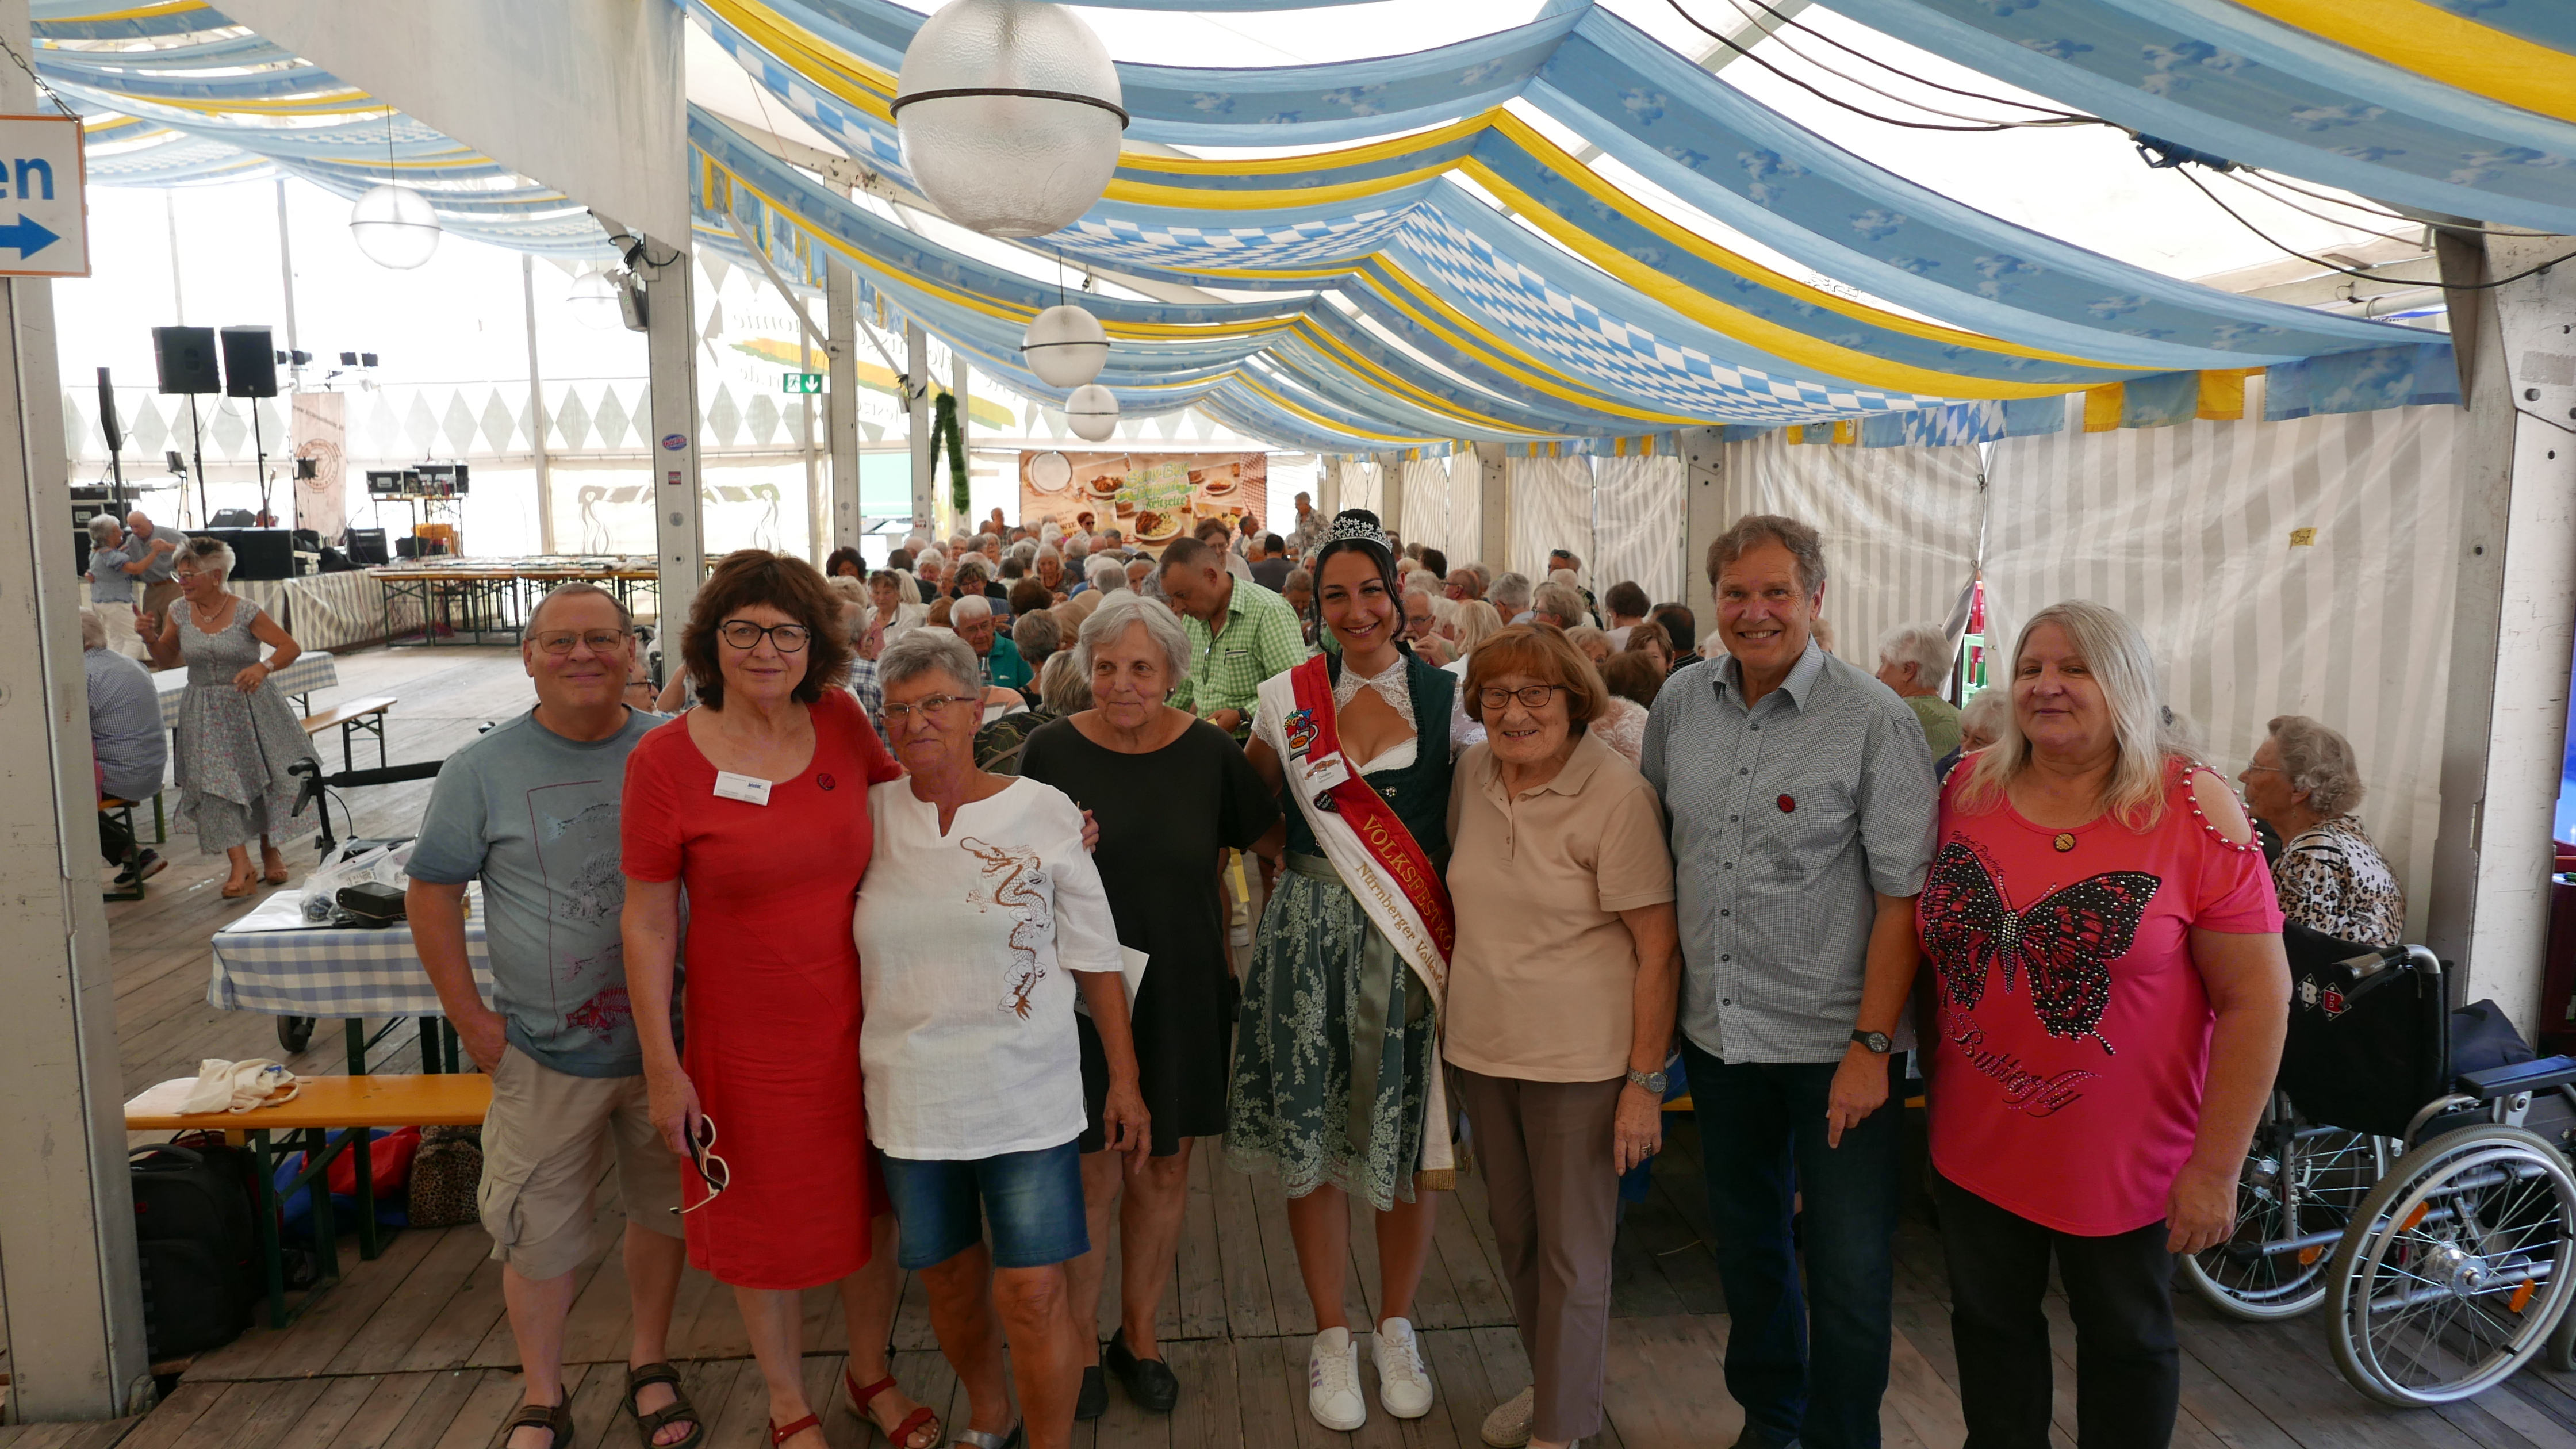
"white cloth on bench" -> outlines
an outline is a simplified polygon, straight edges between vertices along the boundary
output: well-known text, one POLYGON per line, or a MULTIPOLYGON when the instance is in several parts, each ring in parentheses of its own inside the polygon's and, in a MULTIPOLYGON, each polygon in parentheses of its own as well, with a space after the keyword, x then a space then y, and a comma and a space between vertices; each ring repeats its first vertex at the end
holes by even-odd
POLYGON ((203 1059, 195 1085, 175 1111, 180 1115, 210 1114, 218 1112, 240 1113, 290 1101, 301 1092, 301 1082, 289 1068, 271 1059, 251 1059, 237 1062, 218 1059, 203 1059))

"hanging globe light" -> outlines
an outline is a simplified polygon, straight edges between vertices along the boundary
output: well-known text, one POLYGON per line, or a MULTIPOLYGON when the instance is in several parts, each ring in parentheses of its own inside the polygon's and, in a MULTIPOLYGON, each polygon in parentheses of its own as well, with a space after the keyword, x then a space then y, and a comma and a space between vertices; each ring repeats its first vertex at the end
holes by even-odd
POLYGON ((621 321, 617 282, 604 270, 595 268, 584 272, 575 278, 567 295, 567 301, 578 321, 590 329, 604 331, 619 326, 621 321))
POLYGON ((379 265, 392 269, 413 269, 425 263, 437 251, 443 228, 430 204, 415 189, 388 182, 371 188, 355 202, 348 225, 361 252, 379 265))
POLYGON ((906 168, 949 221, 998 238, 1044 235, 1069 225, 1099 200, 1117 165, 1121 135, 1128 122, 1117 72, 1105 48, 1088 26, 1068 8, 1038 0, 953 0, 921 25, 905 54, 893 106, 906 168))
POLYGON ((1053 387, 1070 388, 1093 382, 1102 370, 1110 345, 1101 323, 1083 307, 1067 304, 1043 309, 1030 323, 1020 347, 1023 359, 1040 380, 1053 387))
POLYGON ((1079 386, 1068 397, 1065 408, 1072 431, 1084 440, 1096 442, 1105 441, 1115 433, 1120 415, 1118 402, 1110 390, 1096 383, 1079 386))

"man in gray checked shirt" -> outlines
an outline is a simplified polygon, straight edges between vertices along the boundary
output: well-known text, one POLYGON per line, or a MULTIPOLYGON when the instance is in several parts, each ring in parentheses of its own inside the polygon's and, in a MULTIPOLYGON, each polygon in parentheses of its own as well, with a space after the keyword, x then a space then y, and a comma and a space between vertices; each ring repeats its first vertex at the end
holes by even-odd
POLYGON ((1918 961, 1913 905, 1931 862, 1938 800, 1932 760, 1913 714, 1885 684, 1812 642, 1827 575, 1818 533, 1793 519, 1755 514, 1739 521, 1710 547, 1720 655, 1677 672, 1657 696, 1644 738, 1642 770, 1662 795, 1669 822, 1685 965, 1680 1027, 1699 1129, 1717 1259, 1732 1321, 1724 1372, 1747 1421, 1738 1449, 1875 1449, 1889 1362, 1893 1238, 1899 1206, 1902 1110, 1891 1098, 1891 1053, 1912 1043, 1904 1012, 1918 961), (1791 1233, 1793 1193, 1803 1193, 1804 1289, 1791 1233))

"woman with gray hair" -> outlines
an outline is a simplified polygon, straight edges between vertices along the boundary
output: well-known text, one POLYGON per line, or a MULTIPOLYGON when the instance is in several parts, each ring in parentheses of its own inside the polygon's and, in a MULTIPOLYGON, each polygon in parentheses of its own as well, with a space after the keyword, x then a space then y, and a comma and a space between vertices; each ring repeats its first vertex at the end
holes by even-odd
POLYGON ((2277 908, 2252 827, 2231 791, 2181 746, 2163 706, 2152 651, 2133 623, 2101 604, 2071 600, 2038 611, 2011 651, 2010 703, 1997 741, 1952 772, 1943 790, 1933 863, 1917 902, 1918 932, 1939 1016, 1928 1053, 1930 1149, 1949 1275, 1963 1410, 1972 1443, 2044 1445, 2050 1433, 2052 1357, 2043 1297, 2055 1257, 2078 1324, 2078 1442, 2164 1445, 2177 1419, 2180 1371, 2170 1287, 2175 1253, 2198 1253, 2230 1237, 2246 1144, 2272 1089, 2285 1031, 2289 986, 2277 908))
POLYGON ((275 841, 300 832, 290 814, 301 785, 289 768, 317 757, 293 707, 271 679, 302 653, 294 639, 256 604, 226 589, 234 552, 219 539, 197 537, 178 548, 173 574, 185 602, 169 610, 160 633, 146 638, 155 668, 187 667, 190 673, 174 730, 175 783, 180 796, 171 827, 196 832, 202 851, 226 853, 232 868, 221 893, 226 900, 247 897, 260 883, 284 884, 290 873, 275 841), (248 843, 256 836, 262 855, 257 870, 249 862, 248 843))
POLYGON ((872 608, 852 637, 858 657, 872 661, 879 657, 886 646, 925 622, 928 610, 920 598, 918 586, 910 576, 890 569, 879 569, 870 575, 867 584, 872 608))
POLYGON ((884 1179, 900 1224, 899 1264, 921 1275, 936 1337, 969 1397, 969 1427, 948 1437, 973 1449, 1004 1449, 1018 1438, 1010 1406, 1015 1385, 1030 1449, 1066 1449, 1082 1376, 1065 1266, 1088 1252, 1079 1138, 1141 1157, 1152 1125, 1138 1093, 1119 938, 1098 870, 1084 847, 1082 809, 1060 790, 1032 778, 1003 778, 977 768, 973 756, 980 669, 972 649, 953 635, 922 629, 889 646, 879 663, 887 733, 908 776, 871 786, 866 805, 878 847, 859 889, 852 928, 864 967, 861 1054, 868 1133, 883 1154, 884 1179), (1106 1084, 1086 1117, 1078 995, 1106 1084))
MULTIPOLYGON (((1099 1356, 1141 1408, 1169 1413, 1180 1387, 1157 1349, 1156 1323, 1182 1228, 1193 1139, 1223 1134, 1235 995, 1217 863, 1227 849, 1248 850, 1277 824, 1278 810, 1270 792, 1230 735, 1166 701, 1188 673, 1193 647, 1177 615, 1161 601, 1120 592, 1108 598, 1084 623, 1074 652, 1091 690, 1091 707, 1038 730, 1029 739, 1021 773, 1056 786, 1094 812, 1101 832, 1095 856, 1122 944, 1150 962, 1131 1007, 1139 1082, 1154 1127, 1150 1156, 1122 1160, 1106 1150, 1098 1107, 1108 1083, 1099 1037, 1082 1024, 1084 1085, 1093 1125, 1082 1140, 1084 1193, 1092 1250, 1072 1266, 1073 1321, 1095 1323, 1114 1209, 1121 1248, 1120 1328, 1099 1356)), ((1078 1417, 1096 1417, 1106 1406, 1105 1375, 1096 1367, 1086 1370, 1078 1417)))
POLYGON ((2287 919, 2337 939, 2380 947, 2399 945, 2404 925, 2404 899, 2392 871, 2353 813, 2364 794, 2353 749, 2343 735, 2310 717, 2291 715, 2270 719, 2266 739, 2239 777, 2250 811, 2285 842, 2272 871, 2277 898, 2287 919))

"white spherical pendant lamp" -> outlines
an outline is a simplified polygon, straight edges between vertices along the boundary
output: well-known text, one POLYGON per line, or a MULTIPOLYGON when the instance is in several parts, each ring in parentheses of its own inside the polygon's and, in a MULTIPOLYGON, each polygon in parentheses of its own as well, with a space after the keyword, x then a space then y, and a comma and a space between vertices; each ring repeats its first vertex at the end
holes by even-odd
POLYGON ((348 226, 360 251, 379 265, 392 269, 413 269, 427 262, 437 249, 443 229, 433 209, 417 190, 398 184, 386 183, 370 188, 353 206, 348 226))
POLYGON ((574 280, 567 294, 567 301, 578 321, 590 329, 603 331, 618 327, 621 322, 617 283, 606 271, 593 269, 582 273, 574 280))
POLYGON ((1024 361, 1040 380, 1053 387, 1070 388, 1090 383, 1101 373, 1110 346, 1101 322, 1083 307, 1067 304, 1044 309, 1031 321, 1020 348, 1024 361))
POLYGON ((1098 202, 1117 165, 1120 139, 1128 120, 1115 67, 1097 36, 1070 9, 1040 0, 953 0, 923 23, 905 54, 893 107, 906 168, 949 221, 998 238, 1036 236, 1062 229, 1098 202))
POLYGON ((1098 442, 1107 440, 1115 433, 1119 419, 1119 406, 1115 397, 1106 387, 1093 383, 1077 387, 1066 400, 1065 408, 1070 426, 1076 435, 1088 441, 1098 442))

